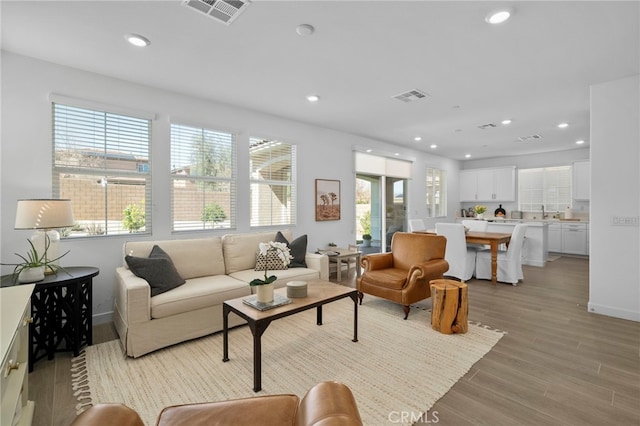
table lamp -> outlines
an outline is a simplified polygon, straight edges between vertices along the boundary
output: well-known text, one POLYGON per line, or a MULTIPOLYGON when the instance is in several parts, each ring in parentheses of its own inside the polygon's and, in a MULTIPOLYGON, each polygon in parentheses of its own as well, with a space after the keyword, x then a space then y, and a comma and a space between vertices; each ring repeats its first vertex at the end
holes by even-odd
MULTIPOLYGON (((72 227, 74 223, 71 200, 67 199, 25 199, 18 200, 15 225, 13 229, 28 229, 37 230, 29 238, 39 255, 46 254, 44 259, 57 259, 60 255, 60 235, 55 228, 59 228, 72 227), (45 253, 46 241, 48 236, 49 242, 49 246, 45 253)), ((58 261, 52 261, 51 265, 58 265, 58 261)), ((47 273, 52 271, 47 268, 47 273)))

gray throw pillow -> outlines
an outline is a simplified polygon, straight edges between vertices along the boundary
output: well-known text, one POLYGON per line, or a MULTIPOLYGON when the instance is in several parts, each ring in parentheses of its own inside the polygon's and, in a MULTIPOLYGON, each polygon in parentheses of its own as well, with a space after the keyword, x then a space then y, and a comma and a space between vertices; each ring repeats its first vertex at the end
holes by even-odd
POLYGON ((307 266, 305 259, 306 255, 307 247, 307 236, 306 234, 299 237, 290 242, 284 236, 279 230, 274 241, 279 242, 286 244, 289 247, 292 258, 289 268, 295 268, 299 267, 306 268, 307 266))
POLYGON ((152 297, 170 290, 179 286, 186 282, 178 273, 171 259, 167 253, 158 246, 154 245, 148 258, 137 257, 126 255, 125 260, 131 271, 137 276, 146 280, 149 284, 151 288, 151 295, 152 297))

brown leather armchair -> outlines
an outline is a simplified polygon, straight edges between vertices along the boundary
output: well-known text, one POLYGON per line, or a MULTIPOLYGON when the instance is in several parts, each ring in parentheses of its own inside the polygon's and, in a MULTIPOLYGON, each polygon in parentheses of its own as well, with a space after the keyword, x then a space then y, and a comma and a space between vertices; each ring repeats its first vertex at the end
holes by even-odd
MULTIPOLYGON (((216 402, 179 405, 164 408, 158 417, 157 426, 217 426, 240 425, 301 426, 362 426, 362 421, 353 395, 347 386, 337 382, 330 381, 319 383, 309 390, 301 401, 296 395, 272 395, 216 402)), ((143 422, 134 410, 122 404, 98 404, 85 411, 74 420, 72 426, 112 425, 117 426, 144 426, 143 422)))
POLYGON ((385 253, 370 254, 361 258, 361 265, 364 269, 362 276, 356 280, 360 304, 364 293, 384 298, 403 305, 405 316, 407 320, 411 304, 430 297, 430 289, 429 282, 434 279, 442 279, 449 266, 445 258, 446 238, 438 235, 400 232, 395 232, 391 244, 391 252, 385 253))

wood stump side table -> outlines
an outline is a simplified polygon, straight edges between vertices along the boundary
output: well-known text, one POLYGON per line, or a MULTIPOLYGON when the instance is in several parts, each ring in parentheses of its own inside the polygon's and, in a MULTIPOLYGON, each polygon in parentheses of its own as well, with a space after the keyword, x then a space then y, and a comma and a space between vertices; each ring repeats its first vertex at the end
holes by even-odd
MULTIPOLYGON (((54 275, 46 275, 44 280, 35 283, 35 288, 31 297, 32 313, 33 321, 29 327, 29 372, 33 371, 33 366, 35 362, 45 357, 52 361, 55 352, 73 352, 73 356, 78 356, 81 348, 86 345, 92 345, 92 279, 99 274, 99 269, 95 267, 66 267, 54 275)), ((6 275, 1 277, 1 287, 21 285, 13 280, 13 275, 6 275)))
POLYGON ((445 279, 438 279, 430 281, 432 304, 431 324, 433 329, 444 334, 466 333, 468 329, 468 312, 467 285, 461 282, 445 279))

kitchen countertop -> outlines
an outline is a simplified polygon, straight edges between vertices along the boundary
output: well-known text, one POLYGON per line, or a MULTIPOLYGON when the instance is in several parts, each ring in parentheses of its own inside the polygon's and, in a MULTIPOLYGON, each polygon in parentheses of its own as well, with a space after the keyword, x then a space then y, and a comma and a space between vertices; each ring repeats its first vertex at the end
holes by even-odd
MULTIPOLYGON (((562 219, 517 219, 505 218, 505 219, 489 217, 489 218, 486 217, 482 220, 485 220, 493 224, 504 224, 527 223, 538 223, 542 224, 559 223, 583 223, 588 224, 590 221, 579 219, 566 220, 562 219)), ((464 220, 477 220, 474 218, 465 218, 461 217, 457 219, 464 220)))

